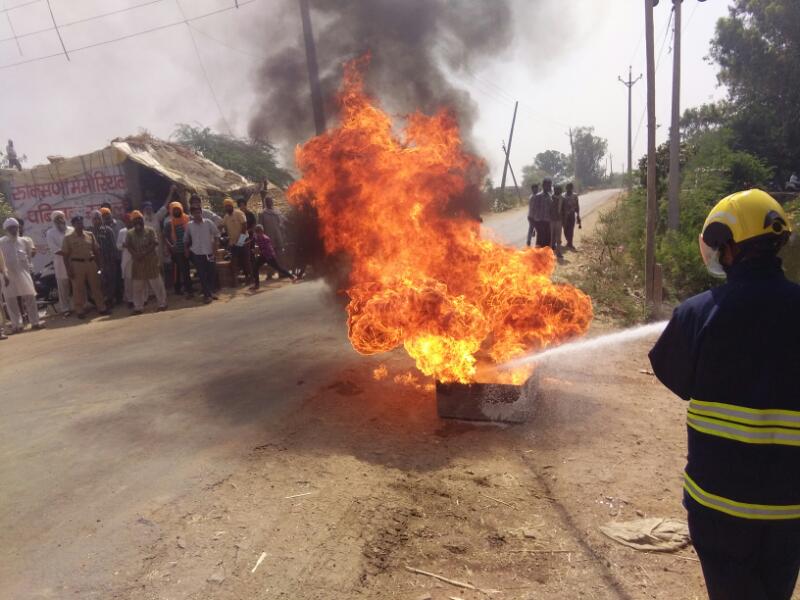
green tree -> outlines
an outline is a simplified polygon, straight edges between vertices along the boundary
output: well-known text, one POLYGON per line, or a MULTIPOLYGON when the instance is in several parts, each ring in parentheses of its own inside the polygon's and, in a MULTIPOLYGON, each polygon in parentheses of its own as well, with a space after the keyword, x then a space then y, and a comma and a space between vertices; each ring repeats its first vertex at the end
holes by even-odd
POLYGON ((604 169, 601 163, 607 152, 607 140, 594 135, 594 127, 577 127, 572 133, 573 156, 575 172, 575 176, 583 186, 591 186, 600 183, 604 176, 604 169))
POLYGON ((282 187, 288 186, 293 179, 290 173, 278 165, 275 147, 266 141, 244 139, 217 133, 207 127, 203 128, 195 127, 185 124, 179 124, 173 135, 176 141, 194 149, 210 160, 227 169, 235 171, 255 182, 261 181, 265 178, 282 187))
POLYGON ((800 45, 800 3, 796 0, 734 0, 729 10, 729 16, 719 20, 709 55, 719 64, 718 80, 728 88, 732 111, 730 124, 737 148, 761 156, 784 174, 800 166, 800 45))
POLYGON ((547 173, 539 169, 534 165, 527 165, 522 168, 522 173, 523 179, 521 185, 523 192, 528 193, 532 184, 536 183, 540 184, 544 178, 548 177, 547 173))
POLYGON ((555 150, 547 150, 536 155, 534 162, 534 167, 539 171, 545 174, 553 180, 560 180, 570 175, 570 162, 568 157, 564 154, 555 150))

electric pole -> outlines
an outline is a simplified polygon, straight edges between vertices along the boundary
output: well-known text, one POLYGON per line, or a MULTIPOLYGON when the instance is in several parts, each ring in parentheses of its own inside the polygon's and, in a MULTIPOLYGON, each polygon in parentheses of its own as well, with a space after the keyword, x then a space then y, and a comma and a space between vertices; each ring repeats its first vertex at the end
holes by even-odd
POLYGON ((629 192, 632 186, 632 87, 642 78, 642 74, 635 80, 632 79, 632 67, 629 65, 629 76, 627 82, 620 77, 618 77, 619 81, 625 85, 628 89, 628 147, 627 151, 628 169, 628 178, 627 185, 629 192))
POLYGON ((673 76, 672 101, 672 117, 670 136, 670 160, 668 190, 668 228, 676 231, 679 227, 679 203, 680 181, 680 104, 681 72, 681 38, 682 0, 673 0, 674 10, 673 76))
POLYGON ((320 83, 316 50, 311 21, 308 0, 299 0, 304 38, 311 97, 316 134, 320 135, 325 132, 326 126, 323 101, 320 83))
POLYGON ((647 175, 646 243, 645 252, 645 289, 646 311, 650 310, 653 304, 655 296, 655 238, 657 213, 656 180, 656 128, 655 73, 654 27, 653 0, 644 0, 645 6, 645 18, 647 73, 647 113, 648 135, 647 175))
POLYGON ((504 198, 504 194, 506 182, 507 173, 509 166, 510 154, 513 137, 518 106, 518 100, 515 104, 510 132, 509 136, 508 145, 505 151, 505 157, 504 168, 501 183, 501 198, 504 198))

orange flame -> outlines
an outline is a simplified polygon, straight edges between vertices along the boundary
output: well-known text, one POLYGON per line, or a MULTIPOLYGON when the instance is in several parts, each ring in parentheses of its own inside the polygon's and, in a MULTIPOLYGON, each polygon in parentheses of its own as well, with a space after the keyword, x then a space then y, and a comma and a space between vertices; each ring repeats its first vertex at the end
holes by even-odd
MULTIPOLYGON (((339 126, 297 148, 296 160, 304 176, 289 189, 289 199, 296 204, 310 202, 318 211, 321 235, 327 254, 344 253, 352 266, 347 290, 349 338, 354 348, 362 354, 378 354, 403 346, 419 370, 442 381, 475 381, 479 362, 502 364, 508 360, 585 333, 592 318, 591 298, 572 286, 554 284, 550 279, 556 262, 550 249, 518 250, 481 238, 479 223, 452 210, 452 200, 462 197, 485 170, 482 160, 464 151, 455 114, 445 109, 430 117, 417 112, 409 116, 402 134, 395 133, 390 117, 365 93, 361 71, 366 59, 348 62, 340 95, 341 119, 339 126)), ((526 371, 516 373, 511 379, 518 382, 530 374, 526 371)))

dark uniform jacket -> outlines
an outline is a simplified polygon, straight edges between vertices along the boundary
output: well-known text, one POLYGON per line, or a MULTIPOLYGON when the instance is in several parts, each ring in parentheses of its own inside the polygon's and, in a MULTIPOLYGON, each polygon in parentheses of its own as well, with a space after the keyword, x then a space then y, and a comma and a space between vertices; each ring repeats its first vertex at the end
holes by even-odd
POLYGON ((654 373, 670 390, 689 403, 687 419, 688 441, 688 462, 685 475, 685 503, 690 511, 704 507, 745 519, 800 519, 800 287, 785 279, 779 258, 744 261, 730 269, 727 283, 690 299, 677 308, 666 329, 650 353, 654 373))

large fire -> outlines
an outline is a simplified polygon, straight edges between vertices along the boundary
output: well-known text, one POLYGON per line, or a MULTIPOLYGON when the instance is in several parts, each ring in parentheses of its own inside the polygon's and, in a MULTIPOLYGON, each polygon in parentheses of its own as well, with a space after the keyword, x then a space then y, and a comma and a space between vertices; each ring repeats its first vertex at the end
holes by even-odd
MULTIPOLYGON (((481 237, 480 224, 472 217, 453 209, 454 201, 468 193, 470 184, 478 180, 485 170, 482 161, 464 150, 455 114, 445 109, 432 116, 411 114, 402 133, 395 132, 390 117, 365 93, 362 72, 366 60, 347 63, 339 101, 341 108, 340 125, 298 147, 295 158, 304 176, 289 189, 290 200, 297 205, 309 201, 318 211, 321 235, 327 254, 345 254, 351 266, 347 287, 349 339, 356 350, 363 354, 385 353, 402 345, 423 373, 443 381, 470 382, 476 380, 480 363, 501 364, 511 359, 585 333, 592 318, 591 298, 572 286, 555 284, 550 279, 556 262, 550 249, 517 250, 481 237)), ((515 372, 509 377, 517 382, 529 376, 528 372, 515 372)))

